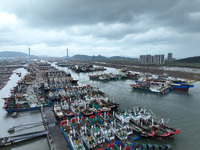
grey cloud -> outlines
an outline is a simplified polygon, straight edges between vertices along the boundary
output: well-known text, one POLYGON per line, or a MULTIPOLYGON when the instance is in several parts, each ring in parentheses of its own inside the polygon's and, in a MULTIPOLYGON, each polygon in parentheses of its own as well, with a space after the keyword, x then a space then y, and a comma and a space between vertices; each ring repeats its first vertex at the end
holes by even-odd
POLYGON ((181 49, 186 51, 190 46, 195 52, 200 45, 194 40, 200 32, 200 1, 196 0, 58 0, 54 1, 44 0, 41 1, 37 0, 21 0, 15 1, 11 0, 7 0, 0 3, 0 13, 3 12, 15 15, 20 23, 18 25, 20 29, 14 26, 12 30, 8 28, 2 30, 0 26, 1 35, 0 40, 1 45, 38 45, 42 44, 46 45, 46 50, 49 47, 54 48, 69 45, 73 48, 79 50, 78 47, 85 45, 85 49, 90 49, 87 51, 79 51, 82 53, 94 49, 99 53, 99 49, 105 49, 105 53, 111 52, 113 47, 114 51, 118 47, 117 51, 120 53, 122 49, 129 51, 139 48, 142 52, 142 49, 148 49, 149 45, 153 50, 155 45, 156 53, 164 44, 166 49, 174 47, 175 50, 181 49), (187 46, 179 46, 186 41, 188 37, 192 40, 187 43, 187 46), (163 28, 163 33, 158 29, 163 28), (56 32, 51 33, 52 30, 56 32), (193 44, 198 45, 194 47, 193 44))

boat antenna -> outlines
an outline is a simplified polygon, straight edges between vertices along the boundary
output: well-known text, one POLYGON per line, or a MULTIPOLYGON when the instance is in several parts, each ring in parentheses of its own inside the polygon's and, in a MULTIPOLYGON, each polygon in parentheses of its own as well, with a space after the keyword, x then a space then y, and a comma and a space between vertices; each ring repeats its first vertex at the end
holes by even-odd
POLYGON ((152 113, 151 109, 149 109, 153 116, 157 119, 153 112, 152 113))

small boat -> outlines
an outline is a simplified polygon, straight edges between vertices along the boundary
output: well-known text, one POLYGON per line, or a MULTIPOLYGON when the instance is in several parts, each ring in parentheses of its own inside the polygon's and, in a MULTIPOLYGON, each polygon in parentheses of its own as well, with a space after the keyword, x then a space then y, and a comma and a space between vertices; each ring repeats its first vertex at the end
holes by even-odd
POLYGON ((186 81, 179 80, 175 80, 171 83, 171 87, 176 90, 188 91, 190 89, 188 88, 193 88, 194 86, 194 85, 186 81))
POLYGON ((50 101, 54 101, 56 97, 55 96, 53 92, 49 92, 48 97, 50 101))
POLYGON ((99 76, 99 80, 104 81, 109 81, 111 79, 109 75, 105 74, 103 74, 99 76))
POLYGON ((54 109, 53 109, 57 119, 63 120, 61 119, 65 116, 64 115, 62 111, 61 106, 57 103, 55 104, 54 105, 54 109))
POLYGON ((63 112, 66 117, 72 117, 74 114, 70 109, 68 102, 70 101, 62 99, 60 102, 61 107, 63 112))

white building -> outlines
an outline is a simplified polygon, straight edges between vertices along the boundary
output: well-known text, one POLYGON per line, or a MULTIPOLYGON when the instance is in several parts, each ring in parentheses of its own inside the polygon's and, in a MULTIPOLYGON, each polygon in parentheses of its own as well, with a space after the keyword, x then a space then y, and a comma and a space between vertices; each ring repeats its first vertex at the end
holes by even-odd
POLYGON ((143 64, 155 64, 160 65, 165 63, 165 59, 164 55, 153 55, 155 56, 147 55, 140 55, 140 63, 143 64))

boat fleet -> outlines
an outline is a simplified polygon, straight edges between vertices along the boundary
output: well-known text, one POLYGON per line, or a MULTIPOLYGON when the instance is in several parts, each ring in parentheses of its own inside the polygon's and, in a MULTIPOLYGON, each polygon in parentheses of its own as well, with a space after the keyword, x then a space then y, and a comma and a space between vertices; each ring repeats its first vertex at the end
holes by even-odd
POLYGON ((144 73, 139 73, 128 71, 127 70, 123 71, 125 69, 121 69, 120 72, 121 73, 115 74, 111 73, 97 74, 92 74, 88 75, 90 79, 90 80, 107 81, 116 80, 127 79, 131 79, 135 80, 130 86, 134 89, 148 92, 157 94, 164 95, 168 93, 173 90, 177 90, 188 91, 190 87, 191 88, 194 87, 193 83, 195 82, 193 81, 189 81, 185 80, 177 79, 170 77, 166 74, 160 75, 159 76, 150 74, 148 73, 142 74, 144 73))
MULTIPOLYGON (((181 130, 169 127, 164 123, 164 119, 162 117, 161 121, 155 121, 151 113, 147 112, 146 109, 142 109, 138 106, 131 109, 127 109, 122 112, 108 111, 110 112, 101 112, 88 116, 83 115, 74 117, 70 119, 68 118, 62 121, 61 121, 60 125, 63 133, 71 149, 77 149, 78 145, 82 149, 98 149, 111 149, 115 147, 115 149, 132 149, 136 148, 134 142, 134 140, 138 139, 140 136, 145 137, 151 138, 155 137, 156 138, 160 138, 163 142, 166 139, 163 138, 174 136, 172 135, 180 134, 180 131, 181 130)), ((169 149, 170 145, 168 148, 162 148, 165 149, 169 149)))
MULTIPOLYGON (((164 123, 164 119, 158 120, 156 121, 155 115, 145 109, 142 109, 138 106, 127 109, 121 112, 116 109, 120 106, 113 100, 112 100, 96 87, 90 85, 80 86, 77 85, 77 80, 73 80, 70 74, 64 71, 59 70, 46 63, 41 63, 37 64, 30 64, 25 68, 30 72, 24 76, 11 91, 11 95, 7 98, 5 98, 4 109, 8 112, 15 112, 33 110, 38 109, 43 106, 44 107, 52 106, 52 109, 58 121, 60 121, 60 126, 64 136, 71 150, 94 149, 104 150, 131 149, 141 148, 143 146, 135 144, 135 140, 140 137, 159 138, 164 141, 166 137, 171 137, 176 134, 180 134, 180 130, 168 126, 164 123)), ((166 93, 171 87, 165 82, 160 82, 159 87, 155 80, 142 81, 138 79, 134 85, 130 85, 134 88, 139 89, 139 83, 141 88, 144 85, 145 90, 160 93, 166 93)), ((128 71, 129 76, 135 78, 139 78, 138 74, 132 74, 128 71)), ((111 74, 108 75, 114 79, 123 77, 121 76, 111 74)), ((99 80, 104 80, 105 76, 109 76, 106 74, 98 76, 99 80)), ((170 146, 160 146, 159 149, 170 149, 170 146)), ((145 145, 152 149, 156 149, 156 146, 145 145)), ((91 78, 97 78, 97 76, 91 78)), ((177 81, 175 84, 179 84, 177 81)))

